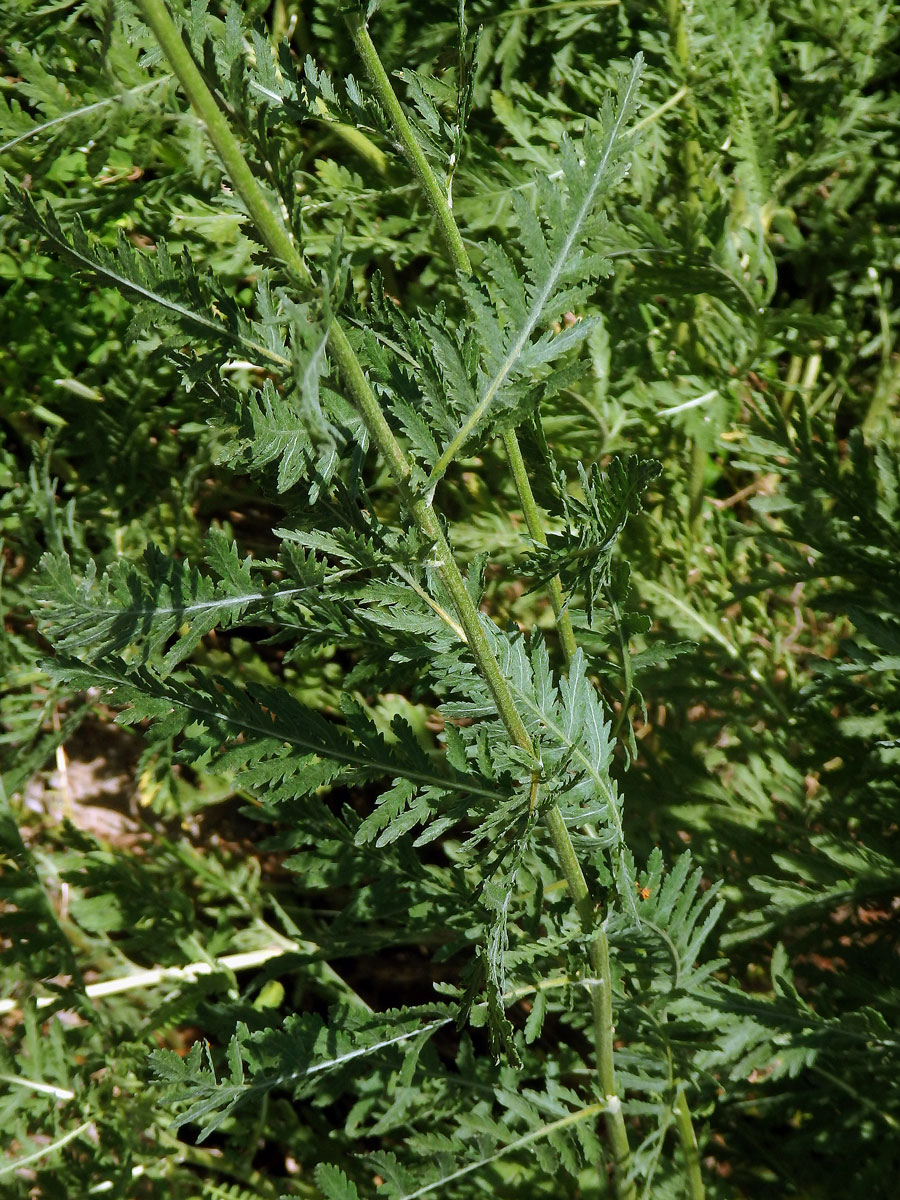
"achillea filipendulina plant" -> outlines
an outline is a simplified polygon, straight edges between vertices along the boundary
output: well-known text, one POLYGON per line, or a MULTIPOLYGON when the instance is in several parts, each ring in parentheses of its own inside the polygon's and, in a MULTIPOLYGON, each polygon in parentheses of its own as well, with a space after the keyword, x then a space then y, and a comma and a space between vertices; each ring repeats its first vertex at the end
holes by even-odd
MULTIPOLYGON (((725 1195, 706 1136, 748 1101, 747 1080, 790 1081, 807 1069, 835 1079, 827 1056, 852 1043, 888 1063, 894 1045, 878 1012, 858 1006, 850 1029, 795 986, 783 946, 772 948, 770 993, 756 998, 741 986, 742 947, 822 902, 816 883, 844 897, 853 870, 877 897, 896 882, 887 851, 872 838, 859 858, 821 830, 813 849, 832 865, 799 865, 800 889, 754 875, 765 908, 746 904, 721 943, 735 949, 734 966, 707 948, 725 902, 749 886, 711 884, 686 848, 674 854, 628 818, 628 793, 644 796, 668 770, 641 696, 659 679, 703 692, 693 725, 706 727, 743 688, 763 726, 790 740, 805 710, 760 655, 759 636, 728 624, 715 608, 739 558, 730 535, 712 547, 709 490, 737 470, 807 489, 807 525, 786 518, 746 550, 760 591, 769 561, 799 576, 804 529, 814 530, 833 576, 858 510, 877 507, 889 525, 895 464, 887 448, 870 460, 860 435, 848 476, 797 396, 763 406, 740 433, 741 457, 725 463, 722 448, 745 385, 806 326, 797 314, 770 316, 776 281, 769 225, 791 215, 762 199, 768 162, 752 106, 776 77, 730 38, 737 16, 715 8, 696 64, 692 8, 670 1, 645 48, 591 74, 575 37, 553 62, 577 97, 486 94, 477 67, 492 54, 509 93, 527 46, 525 13, 488 14, 479 36, 463 6, 416 46, 456 38, 443 70, 385 71, 362 8, 342 14, 362 81, 323 70, 304 14, 276 6, 268 25, 230 5, 221 20, 199 4, 174 19, 165 0, 139 0, 105 25, 103 53, 120 90, 36 127, 11 107, 9 149, 96 112, 98 144, 116 146, 129 104, 151 105, 158 136, 185 97, 170 155, 185 178, 216 181, 203 202, 186 186, 183 219, 231 241, 208 254, 103 225, 10 179, 10 208, 50 254, 132 303, 131 334, 178 397, 180 425, 204 443, 191 472, 234 480, 235 506, 255 509, 254 535, 214 521, 199 543, 194 502, 186 544, 155 535, 142 553, 108 553, 61 531, 40 563, 39 621, 55 698, 85 695, 143 734, 140 783, 153 797, 175 768, 204 788, 237 794, 292 873, 296 895, 159 841, 137 874, 78 834, 64 866, 83 927, 135 939, 131 957, 156 945, 150 988, 164 981, 163 953, 218 974, 265 966, 256 993, 161 1004, 124 1060, 140 1072, 144 1044, 183 1024, 197 1030, 191 1044, 152 1052, 156 1087, 140 1093, 142 1122, 157 1128, 158 1186, 189 1189, 221 1151, 235 1167, 208 1195, 470 1195, 725 1195), (726 58, 734 77, 735 189, 716 198, 709 104, 726 58), (679 180, 655 212, 634 203, 654 178, 654 157, 676 164, 679 180), (509 144, 501 157, 473 115, 488 100, 509 144), (428 988, 402 986, 399 955, 426 959, 428 988), (281 1147, 296 1175, 252 1163, 258 1145, 281 1147), (642 74, 656 90, 663 63, 675 82, 667 99, 642 105, 642 74), (708 594, 691 592, 693 573, 718 553, 708 594), (673 636, 651 630, 634 583, 673 636), (610 391, 611 332, 622 377, 610 391), (671 146, 659 126, 667 113, 677 122, 671 146), (329 138, 342 152, 311 162, 329 138), (656 457, 641 422, 652 411, 656 457)), ((29 953, 70 976, 64 996, 87 1013, 99 993, 71 958, 68 927, 40 890, 40 866, 9 822, 10 898, 36 918, 29 953)), ((11 1159, 19 1173, 101 1126, 117 1160, 92 1187, 125 1177, 139 1151, 109 1094, 85 1101, 88 1117, 11 1159)), ((863 703, 846 678, 884 669, 875 650, 855 647, 851 669, 817 675, 809 710, 863 703)), ((866 556, 853 598, 861 629, 888 655, 895 629, 866 556)), ((70 1081, 47 1084, 7 1063, 13 1087, 76 1104, 70 1081)), ((694 795, 671 795, 702 832, 719 828, 694 795)), ((758 759, 791 780, 796 754, 764 745, 758 759)), ((727 735, 706 752, 705 796, 727 778, 716 756, 727 735)), ((889 354, 865 423, 884 422, 889 354)), ((670 778, 690 777, 693 729, 670 778)), ((894 731, 889 718, 876 728, 888 756, 894 731)), ((813 359, 795 373, 813 387, 813 359)))

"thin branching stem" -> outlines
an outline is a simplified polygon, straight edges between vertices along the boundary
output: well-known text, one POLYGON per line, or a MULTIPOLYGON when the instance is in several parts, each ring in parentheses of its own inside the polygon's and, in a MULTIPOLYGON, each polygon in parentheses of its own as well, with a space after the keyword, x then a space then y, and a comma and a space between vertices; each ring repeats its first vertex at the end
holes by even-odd
MULTIPOLYGON (((428 162, 393 89, 361 14, 354 13, 346 17, 356 46, 377 96, 390 118, 402 150, 424 189, 426 197, 435 215, 450 259, 455 269, 465 276, 472 275, 472 266, 462 236, 443 189, 428 162)), ((534 541, 546 547, 547 537, 539 508, 535 500, 515 430, 506 430, 502 438, 530 536, 534 541)), ((571 661, 578 647, 560 579, 557 575, 549 582, 548 589, 559 629, 561 642, 567 662, 571 661)))
MULTIPOLYGON (((537 544, 547 547, 548 541, 540 509, 534 497, 520 445, 514 431, 508 430, 502 434, 503 445, 508 459, 530 537, 537 544)), ((562 647, 567 663, 570 664, 577 650, 577 642, 561 579, 557 574, 548 582, 548 591, 556 618, 562 647)))

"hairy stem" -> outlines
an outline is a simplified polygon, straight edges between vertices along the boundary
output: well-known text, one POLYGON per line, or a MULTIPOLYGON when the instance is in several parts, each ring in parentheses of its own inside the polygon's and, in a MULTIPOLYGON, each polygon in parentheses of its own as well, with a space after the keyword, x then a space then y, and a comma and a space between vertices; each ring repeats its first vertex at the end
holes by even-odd
POLYGON ((288 230, 259 185, 226 118, 217 104, 171 18, 163 0, 137 0, 137 5, 144 19, 156 38, 197 115, 204 124, 234 188, 242 198, 259 234, 269 249, 303 280, 309 282, 308 269, 288 230))
MULTIPOLYGON (((885 416, 889 412, 891 398, 897 395, 898 380, 900 380, 900 367, 893 352, 894 339, 891 327, 890 317, 883 290, 877 271, 870 265, 868 272, 878 308, 881 337, 881 353, 882 363, 871 400, 862 425, 863 432, 870 440, 883 431, 885 416)), ((810 385, 815 379, 814 373, 810 385)))

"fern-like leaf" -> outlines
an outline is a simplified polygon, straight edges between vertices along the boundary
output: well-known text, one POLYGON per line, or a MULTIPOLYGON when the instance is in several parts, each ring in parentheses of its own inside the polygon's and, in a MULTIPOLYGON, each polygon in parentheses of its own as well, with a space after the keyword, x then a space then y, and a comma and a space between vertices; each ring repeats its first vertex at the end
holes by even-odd
MULTIPOLYGON (((10 189, 7 195, 18 217, 36 232, 49 247, 80 270, 87 270, 121 292, 142 304, 148 302, 184 329, 218 345, 223 343, 241 350, 261 363, 283 370, 291 368, 291 357, 275 325, 252 325, 228 295, 227 289, 211 276, 198 273, 186 253, 177 261, 169 255, 165 242, 158 241, 154 255, 140 253, 120 232, 114 254, 88 236, 76 217, 70 233, 64 232, 49 204, 40 212, 27 192, 10 189)), ((148 319, 140 309, 133 330, 141 330, 148 319)))
POLYGON ((239 556, 236 545, 219 532, 211 531, 206 542, 207 575, 183 561, 172 559, 151 545, 145 552, 141 569, 124 560, 116 561, 98 580, 93 562, 82 580, 74 578, 67 556, 45 555, 41 562, 42 582, 40 617, 43 629, 59 650, 96 659, 116 653, 140 640, 145 662, 162 654, 160 668, 164 676, 188 657, 212 628, 226 628, 240 623, 251 611, 256 620, 329 583, 328 571, 309 559, 302 564, 306 579, 296 586, 280 587, 261 579, 259 565, 239 556))
MULTIPOLYGON (((584 499, 569 495, 562 479, 557 488, 568 526, 562 532, 550 532, 547 547, 536 546, 525 566, 527 572, 535 576, 535 586, 542 586, 558 574, 567 592, 583 591, 588 619, 592 620, 594 604, 598 595, 610 586, 612 574, 612 558, 616 543, 629 517, 640 510, 642 497, 650 483, 661 474, 661 464, 653 460, 643 460, 633 455, 613 457, 605 473, 594 463, 589 474, 579 461, 577 467, 584 499)), ((627 577, 621 581, 618 592, 627 591, 627 577)))
POLYGON ((386 1055, 417 1056, 424 1041, 439 1029, 452 1023, 453 1018, 446 1006, 436 1005, 370 1014, 339 1007, 331 1011, 328 1022, 316 1013, 289 1016, 282 1027, 250 1032, 245 1025, 239 1025, 227 1051, 229 1078, 219 1081, 208 1048, 196 1042, 185 1060, 172 1051, 158 1050, 150 1057, 157 1076, 183 1104, 176 1119, 178 1125, 193 1123, 200 1125, 199 1140, 204 1141, 240 1106, 273 1091, 287 1091, 297 1099, 311 1093, 324 1075, 337 1076, 331 1087, 351 1086, 356 1077, 372 1070, 371 1063, 386 1055))
MULTIPOLYGON (((508 799, 504 789, 469 765, 466 772, 450 765, 443 772, 410 734, 400 716, 393 722, 397 741, 391 746, 349 698, 345 702, 346 725, 332 722, 297 702, 286 690, 250 683, 244 691, 225 679, 192 671, 189 683, 162 679, 147 667, 129 669, 119 659, 103 658, 89 665, 62 656, 49 665, 52 674, 75 689, 99 688, 112 702, 128 706, 119 719, 129 723, 151 719, 150 735, 155 739, 181 738, 180 757, 193 763, 215 761, 218 770, 237 770, 242 786, 263 790, 270 804, 306 797, 312 810, 315 791, 339 778, 357 782, 390 778, 404 780, 413 787, 401 787, 400 798, 389 814, 399 820, 403 811, 404 831, 447 809, 457 821, 472 812, 490 810, 508 799)), ((388 826, 379 840, 389 842, 394 836, 388 821, 375 821, 359 834, 362 841, 377 835, 381 823, 388 826)))
POLYGON ((590 241, 597 229, 597 201, 625 175, 632 140, 626 129, 636 110, 642 59, 638 55, 614 105, 608 101, 601 112, 599 132, 588 131, 578 145, 564 139, 561 149, 561 168, 552 178, 538 177, 535 190, 544 222, 518 193, 515 201, 525 259, 525 277, 521 276, 505 249, 493 242, 485 246, 485 285, 466 280, 462 284, 481 351, 477 398, 442 451, 430 477, 435 484, 466 444, 477 434, 496 421, 504 409, 517 409, 533 387, 534 377, 544 375, 551 364, 586 338, 596 324, 590 319, 578 320, 556 333, 553 327, 567 312, 578 310, 606 267, 603 257, 590 249, 590 241))

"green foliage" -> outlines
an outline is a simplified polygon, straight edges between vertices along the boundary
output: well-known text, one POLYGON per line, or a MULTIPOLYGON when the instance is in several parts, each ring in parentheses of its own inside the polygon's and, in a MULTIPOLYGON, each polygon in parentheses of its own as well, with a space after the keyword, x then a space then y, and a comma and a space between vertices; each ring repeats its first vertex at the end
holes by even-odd
MULTIPOLYGON (((651 460, 640 460, 634 455, 627 458, 613 457, 606 472, 602 475, 596 463, 592 464, 590 478, 582 465, 578 464, 579 480, 584 497, 583 502, 566 492, 564 472, 558 475, 557 495, 566 521, 566 529, 550 534, 548 548, 537 547, 530 570, 538 584, 545 584, 557 574, 567 591, 583 593, 587 622, 592 622, 595 599, 612 587, 612 559, 614 548, 629 516, 640 511, 642 494, 661 471, 661 465, 651 460)), ((622 599, 627 591, 627 569, 616 581, 616 589, 622 599)))
POLYGON ((345 11, 331 0, 175 5, 175 48, 161 49, 153 1, 49 7, 26 1, 0 13, 0 320, 0 603, 1 897, 4 913, 1 1181, 11 1197, 101 1194, 182 1197, 645 1196, 889 1196, 898 1170, 897 808, 900 513, 896 342, 897 10, 884 0, 510 5, 449 4, 427 13, 407 0, 345 11), (223 176, 220 144, 178 62, 190 53, 255 182, 223 176), (256 202, 293 238, 303 261, 283 262, 256 202), (388 73, 380 79, 362 41, 366 21, 388 73))

